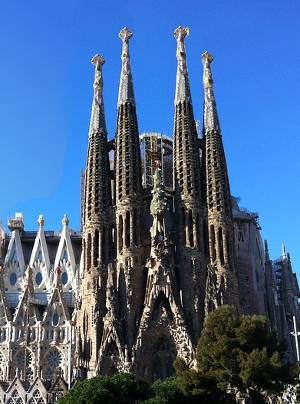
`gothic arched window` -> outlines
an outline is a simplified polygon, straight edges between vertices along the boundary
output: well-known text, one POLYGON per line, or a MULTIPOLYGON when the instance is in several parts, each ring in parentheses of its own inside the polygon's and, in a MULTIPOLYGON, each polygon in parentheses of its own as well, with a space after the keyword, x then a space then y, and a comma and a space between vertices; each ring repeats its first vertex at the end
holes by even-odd
POLYGON ((10 399, 7 402, 7 404, 24 404, 24 402, 21 397, 18 391, 16 390, 14 390, 12 394, 10 399))
POLYGON ((28 400, 28 404, 45 404, 45 401, 42 396, 40 391, 38 389, 34 391, 33 395, 29 401, 28 400))

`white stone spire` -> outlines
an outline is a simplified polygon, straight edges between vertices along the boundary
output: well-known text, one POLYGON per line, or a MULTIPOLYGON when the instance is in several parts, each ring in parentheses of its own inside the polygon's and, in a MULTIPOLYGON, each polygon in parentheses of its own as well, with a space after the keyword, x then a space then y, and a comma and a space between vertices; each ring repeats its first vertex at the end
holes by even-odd
POLYGON ((211 69, 210 65, 213 60, 213 56, 206 51, 206 52, 202 54, 203 72, 204 97, 204 129, 205 131, 214 129, 220 131, 220 128, 215 99, 213 87, 213 82, 211 69))
POLYGON ((90 136, 96 133, 106 133, 106 128, 104 108, 103 91, 103 80, 102 67, 105 62, 104 58, 97 54, 92 58, 91 62, 95 67, 95 75, 93 87, 94 87, 94 92, 92 108, 89 133, 90 136))
POLYGON ((287 257, 286 247, 284 243, 282 245, 282 258, 283 260, 288 258, 287 257))
POLYGON ((119 36, 123 43, 122 48, 122 54, 121 58, 122 62, 122 67, 120 81, 118 103, 118 108, 122 104, 129 102, 135 105, 135 100, 133 86, 131 68, 130 64, 129 45, 129 40, 133 34, 129 31, 127 26, 120 31, 119 36))
POLYGON ((48 271, 50 270, 50 261, 49 256, 48 249, 45 236, 44 227, 45 221, 43 215, 39 215, 38 220, 38 226, 39 226, 37 234, 35 239, 34 246, 32 251, 30 260, 29 264, 32 269, 34 266, 35 261, 38 261, 43 262, 48 271))
POLYGON ((186 59, 185 42, 184 44, 185 37, 189 35, 189 28, 186 27, 184 28, 180 26, 175 30, 174 35, 177 41, 177 53, 176 53, 178 64, 177 70, 176 83, 175 104, 185 101, 191 101, 191 97, 187 66, 186 59))

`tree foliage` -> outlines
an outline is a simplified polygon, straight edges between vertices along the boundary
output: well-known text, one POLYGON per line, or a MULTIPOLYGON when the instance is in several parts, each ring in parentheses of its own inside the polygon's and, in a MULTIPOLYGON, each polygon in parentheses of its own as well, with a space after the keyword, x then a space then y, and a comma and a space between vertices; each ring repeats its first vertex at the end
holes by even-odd
POLYGON ((147 398, 149 394, 149 387, 145 382, 137 381, 133 375, 121 373, 111 377, 105 376, 100 376, 87 380, 81 382, 65 396, 59 401, 59 404, 89 404, 112 403, 125 404, 135 403, 143 400, 147 398))
POLYGON ((215 379, 219 388, 225 390, 230 386, 258 389, 264 388, 271 390, 275 390, 288 380, 289 374, 287 366, 283 365, 283 356, 284 352, 283 347, 279 344, 275 334, 270 332, 268 322, 266 318, 262 316, 239 316, 233 307, 224 305, 210 314, 205 322, 203 331, 199 340, 197 350, 197 364, 199 374, 208 375, 215 379))

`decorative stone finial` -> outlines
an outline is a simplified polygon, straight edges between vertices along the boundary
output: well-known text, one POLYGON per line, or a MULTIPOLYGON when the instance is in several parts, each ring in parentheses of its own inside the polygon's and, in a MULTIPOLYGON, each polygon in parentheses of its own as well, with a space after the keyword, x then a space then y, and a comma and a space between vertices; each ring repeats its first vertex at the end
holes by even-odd
POLYGON ((189 32, 190 32, 188 27, 183 27, 179 26, 174 32, 174 36, 177 40, 178 41, 183 41, 186 36, 189 36, 189 32))
POLYGON ((131 102, 135 106, 135 100, 132 79, 131 68, 130 63, 129 44, 129 40, 133 34, 129 31, 127 27, 124 27, 119 33, 119 38, 123 41, 122 48, 122 53, 121 57, 122 63, 122 67, 120 81, 118 103, 118 107, 123 104, 127 102, 131 102))
POLYGON ((132 37, 133 33, 130 31, 129 31, 127 27, 124 27, 119 33, 119 38, 124 42, 128 42, 131 37, 132 37))
POLYGON ((62 225, 64 226, 68 226, 69 224, 69 220, 66 213, 65 213, 62 220, 62 225))
POLYGON ((285 244, 283 242, 282 247, 282 259, 287 259, 287 256, 285 244))
POLYGON ((44 226, 45 221, 43 216, 41 213, 38 218, 38 222, 39 226, 44 226))
POLYGON ((216 104, 213 87, 213 81, 211 67, 210 65, 213 60, 213 56, 207 51, 202 54, 203 72, 204 97, 204 127, 205 131, 214 129, 220 131, 220 126, 217 111, 216 104))
POLYGON ((61 276, 60 278, 61 273, 61 269, 58 265, 55 270, 54 277, 54 281, 55 287, 60 287, 61 285, 61 276))
POLYGON ((29 264, 26 269, 25 278, 25 285, 29 286, 28 287, 33 289, 33 270, 31 266, 29 264))
POLYGON ((207 51, 205 51, 202 55, 202 63, 205 64, 210 64, 214 59, 212 55, 207 51))
POLYGON ((97 68, 100 69, 101 67, 105 62, 105 60, 101 55, 97 54, 91 59, 91 63, 97 68))
POLYGON ((177 48, 176 55, 178 63, 176 79, 175 105, 179 103, 187 100, 191 101, 191 97, 190 90, 188 75, 186 59, 185 43, 184 42, 185 37, 189 35, 189 28, 186 27, 184 28, 180 26, 174 31, 174 36, 177 41, 177 48))
POLYGON ((105 62, 104 58, 101 55, 97 54, 92 58, 91 62, 95 67, 95 74, 93 86, 94 88, 94 93, 90 124, 89 135, 92 136, 93 134, 106 133, 106 127, 104 110, 103 91, 103 84, 102 67, 105 62))
POLYGON ((212 73, 211 74, 210 64, 213 60, 213 56, 209 53, 207 51, 202 54, 203 72, 203 83, 205 88, 212 88, 213 84, 212 73))

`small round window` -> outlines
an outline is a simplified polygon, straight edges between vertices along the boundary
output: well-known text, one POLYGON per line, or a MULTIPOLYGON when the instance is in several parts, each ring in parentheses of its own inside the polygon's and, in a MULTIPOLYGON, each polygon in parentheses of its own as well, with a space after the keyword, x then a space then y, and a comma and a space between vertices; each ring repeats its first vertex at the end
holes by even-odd
POLYGON ((13 272, 12 274, 11 272, 10 279, 10 283, 13 287, 16 283, 17 281, 17 276, 15 272, 13 272))
POLYGON ((43 277, 41 273, 42 272, 38 272, 36 275, 35 279, 36 283, 38 286, 42 283, 43 279, 43 277))
POLYGON ((54 326, 58 325, 59 321, 59 315, 57 311, 55 311, 53 315, 52 322, 53 326, 54 326))
POLYGON ((61 281, 63 285, 66 285, 68 281, 68 276, 67 272, 63 272, 61 276, 61 281))

